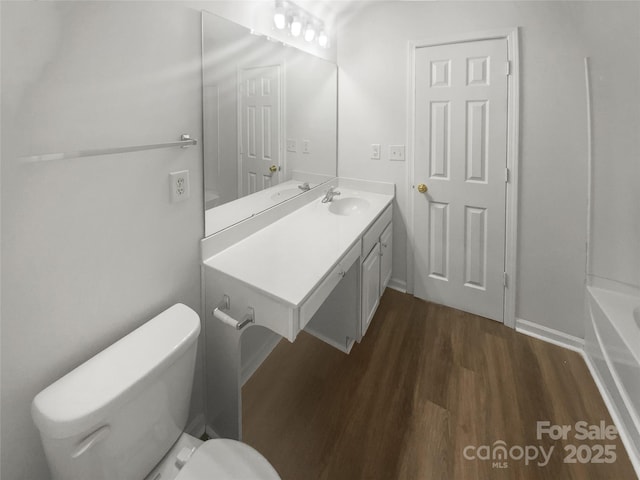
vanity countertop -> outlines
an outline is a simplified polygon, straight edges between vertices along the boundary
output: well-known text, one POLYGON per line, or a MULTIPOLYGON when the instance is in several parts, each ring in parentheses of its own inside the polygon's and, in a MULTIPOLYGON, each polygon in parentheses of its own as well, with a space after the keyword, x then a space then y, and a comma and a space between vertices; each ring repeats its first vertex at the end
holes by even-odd
POLYGON ((329 212, 332 203, 320 203, 325 191, 318 192, 312 201, 205 260, 205 265, 223 274, 230 276, 252 288, 293 307, 298 307, 393 200, 394 194, 375 193, 347 187, 338 186, 335 190, 342 193, 334 198, 334 202, 350 197, 364 199, 369 203, 368 207, 350 215, 341 215, 329 212))

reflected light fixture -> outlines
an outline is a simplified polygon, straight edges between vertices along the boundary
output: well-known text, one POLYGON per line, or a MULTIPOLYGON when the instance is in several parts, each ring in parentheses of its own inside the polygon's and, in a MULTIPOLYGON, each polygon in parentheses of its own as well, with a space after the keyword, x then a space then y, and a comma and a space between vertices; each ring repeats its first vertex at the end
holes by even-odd
POLYGON ((322 30, 321 30, 318 36, 318 42, 319 46, 323 48, 327 48, 328 46, 328 37, 324 29, 322 30))
POLYGON ((328 48, 329 42, 329 38, 322 21, 307 11, 287 0, 275 0, 275 7, 273 15, 273 21, 274 25, 277 30, 287 30, 290 35, 296 38, 302 35, 305 40, 310 43, 315 42, 322 48, 328 48))
POLYGON ((306 26, 304 34, 304 40, 308 42, 312 42, 316 35, 316 31, 313 23, 308 22, 306 26))
POLYGON ((297 16, 293 16, 291 21, 290 28, 290 32, 292 36, 296 37, 300 36, 300 35, 302 31, 302 21, 300 17, 296 15, 297 16))
POLYGON ((277 2, 276 7, 273 18, 274 24, 277 29, 282 30, 287 26, 286 10, 282 2, 277 2))

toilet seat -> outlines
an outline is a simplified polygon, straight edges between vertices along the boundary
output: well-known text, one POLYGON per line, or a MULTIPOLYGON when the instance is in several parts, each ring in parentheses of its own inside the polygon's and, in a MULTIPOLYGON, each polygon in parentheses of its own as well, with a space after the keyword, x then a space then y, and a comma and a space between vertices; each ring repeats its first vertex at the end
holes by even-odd
POLYGON ((258 451, 243 443, 228 439, 213 439, 205 442, 198 448, 180 471, 175 480, 281 480, 275 469, 271 465, 258 451))

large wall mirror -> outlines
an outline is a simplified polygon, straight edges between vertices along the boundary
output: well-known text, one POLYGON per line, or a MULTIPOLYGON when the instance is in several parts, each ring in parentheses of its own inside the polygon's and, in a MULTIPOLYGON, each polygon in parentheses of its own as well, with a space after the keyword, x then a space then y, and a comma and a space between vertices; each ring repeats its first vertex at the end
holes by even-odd
POLYGON ((204 11, 202 16, 203 56, 203 133, 204 169, 205 235, 210 235, 335 177, 337 172, 337 66, 333 63, 251 31, 245 27, 213 14, 204 11))

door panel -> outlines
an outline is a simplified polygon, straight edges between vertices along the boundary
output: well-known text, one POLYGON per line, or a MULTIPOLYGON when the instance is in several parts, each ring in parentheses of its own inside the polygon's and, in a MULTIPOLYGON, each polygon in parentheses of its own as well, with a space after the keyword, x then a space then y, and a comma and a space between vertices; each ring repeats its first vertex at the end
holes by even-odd
POLYGON ((506 167, 507 117, 507 40, 499 39, 426 47, 416 49, 415 90, 415 156, 413 177, 415 183, 426 183, 429 191, 421 193, 414 189, 415 294, 419 297, 503 322, 506 167))
POLYGON ((449 226, 448 217, 449 205, 444 203, 430 202, 429 205, 430 210, 429 215, 429 230, 430 236, 428 245, 429 251, 429 276, 447 280, 448 273, 449 253, 449 226))
POLYGON ((430 177, 448 179, 450 158, 450 139, 449 116, 449 102, 433 102, 430 104, 431 116, 431 137, 430 160, 430 177))
POLYGON ((280 143, 280 66, 275 66, 245 68, 241 72, 241 78, 239 94, 241 98, 240 105, 241 128, 240 143, 240 157, 242 168, 242 180, 240 196, 245 195, 273 186, 277 184, 281 150, 280 143), (269 171, 272 166, 276 166, 276 172, 269 171))

